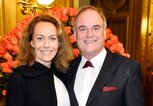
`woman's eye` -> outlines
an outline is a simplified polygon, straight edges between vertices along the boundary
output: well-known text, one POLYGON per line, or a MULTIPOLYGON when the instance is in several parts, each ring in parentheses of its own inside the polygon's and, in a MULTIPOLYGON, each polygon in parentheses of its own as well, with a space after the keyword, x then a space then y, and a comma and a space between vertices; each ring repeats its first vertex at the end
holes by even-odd
POLYGON ((50 37, 51 40, 57 40, 57 38, 55 37, 50 37))
POLYGON ((56 38, 51 38, 51 40, 56 40, 56 38))
POLYGON ((39 41, 42 41, 44 39, 41 37, 37 37, 38 42, 39 41))

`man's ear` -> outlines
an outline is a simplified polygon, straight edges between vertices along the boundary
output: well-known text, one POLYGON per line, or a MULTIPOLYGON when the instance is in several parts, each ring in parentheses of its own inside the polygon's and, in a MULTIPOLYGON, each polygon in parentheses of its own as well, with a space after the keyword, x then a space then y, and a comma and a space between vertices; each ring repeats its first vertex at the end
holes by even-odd
POLYGON ((104 38, 106 41, 106 30, 104 30, 104 38))
POLYGON ((75 42, 76 40, 76 32, 74 32, 73 35, 75 42))

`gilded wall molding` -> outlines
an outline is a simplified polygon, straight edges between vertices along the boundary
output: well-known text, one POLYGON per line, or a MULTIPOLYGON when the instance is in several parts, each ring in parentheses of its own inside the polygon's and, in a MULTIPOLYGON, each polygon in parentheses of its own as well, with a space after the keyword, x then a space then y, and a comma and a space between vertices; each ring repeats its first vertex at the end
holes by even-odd
POLYGON ((0 40, 2 37, 4 32, 3 31, 3 0, 1 0, 0 3, 0 40))
POLYGON ((16 4, 16 0, 1 0, 0 3, 0 21, 1 27, 0 27, 1 29, 0 34, 2 38, 7 32, 8 32, 16 26, 17 22, 17 11, 16 4))

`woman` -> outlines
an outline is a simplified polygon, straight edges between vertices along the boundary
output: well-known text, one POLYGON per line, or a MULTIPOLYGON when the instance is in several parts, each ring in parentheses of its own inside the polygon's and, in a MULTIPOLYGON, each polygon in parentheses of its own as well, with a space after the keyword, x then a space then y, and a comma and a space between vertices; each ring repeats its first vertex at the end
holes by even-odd
POLYGON ((19 43, 19 52, 17 56, 17 58, 20 62, 20 66, 15 69, 14 69, 13 73, 9 79, 7 87, 6 102, 7 106, 70 106, 70 103, 68 94, 66 88, 61 80, 60 76, 58 76, 61 72, 65 73, 69 65, 69 62, 74 58, 73 55, 71 46, 67 36, 64 33, 62 24, 59 20, 52 16, 46 15, 39 15, 33 19, 25 30, 22 37, 21 41, 19 43))

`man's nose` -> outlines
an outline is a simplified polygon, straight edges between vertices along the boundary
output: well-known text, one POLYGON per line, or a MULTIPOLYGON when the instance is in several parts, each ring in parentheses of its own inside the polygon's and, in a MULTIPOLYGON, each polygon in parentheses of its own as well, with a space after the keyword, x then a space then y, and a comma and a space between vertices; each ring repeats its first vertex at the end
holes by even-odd
POLYGON ((87 37, 88 35, 88 37, 92 37, 93 36, 93 32, 92 29, 88 29, 87 37))

